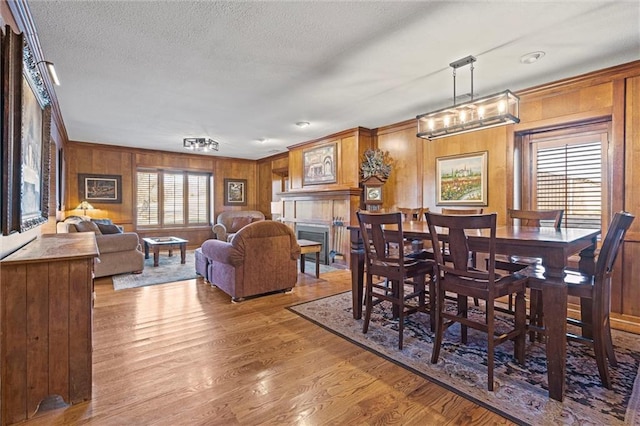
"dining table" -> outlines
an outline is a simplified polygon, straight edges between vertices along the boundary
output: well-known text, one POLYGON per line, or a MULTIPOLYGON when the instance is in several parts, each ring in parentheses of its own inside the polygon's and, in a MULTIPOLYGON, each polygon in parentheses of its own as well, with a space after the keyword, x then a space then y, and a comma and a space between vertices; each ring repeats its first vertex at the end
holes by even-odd
MULTIPOLYGON (((571 256, 580 255, 579 268, 586 273, 593 273, 595 269, 595 252, 600 229, 573 228, 529 227, 508 225, 496 227, 496 253, 501 254, 540 258, 544 269, 542 280, 536 280, 536 288, 541 289, 542 297, 544 325, 543 331, 546 345, 546 357, 549 397, 562 402, 566 377, 567 287, 564 281, 565 269, 571 256)), ((364 271, 364 260, 365 254, 359 226, 349 226, 350 233, 353 318, 360 319, 362 315, 364 271)), ((419 240, 430 240, 428 223, 423 221, 411 221, 402 223, 402 230, 404 238, 419 240)), ((489 229, 468 235, 469 249, 479 253, 488 251, 489 229)), ((398 232, 397 226, 389 226, 384 229, 389 232, 398 232)), ((438 236, 446 242, 447 237, 444 233, 438 236)))

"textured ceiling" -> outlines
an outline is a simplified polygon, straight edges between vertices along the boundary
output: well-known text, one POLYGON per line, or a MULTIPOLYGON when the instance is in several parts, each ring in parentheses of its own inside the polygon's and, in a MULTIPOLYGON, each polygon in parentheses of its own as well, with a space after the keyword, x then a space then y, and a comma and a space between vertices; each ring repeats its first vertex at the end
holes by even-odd
MULTIPOLYGON (((102 1, 46 1, 28 1, 45 58, 54 63, 62 83, 55 91, 70 140, 182 152, 183 137, 210 137, 220 142, 220 151, 211 155, 257 159, 285 151, 288 146, 358 126, 374 128, 413 118, 418 114, 452 104, 453 79, 449 63, 468 55, 475 55, 474 90, 479 97, 508 88, 513 91, 640 59, 640 1, 479 1, 457 2, 433 1, 102 1), (540 50, 547 53, 537 64, 520 64, 521 55, 540 50), (305 120, 312 124, 302 130, 294 123, 305 120)), ((469 93, 469 68, 458 69, 457 93, 469 93)))

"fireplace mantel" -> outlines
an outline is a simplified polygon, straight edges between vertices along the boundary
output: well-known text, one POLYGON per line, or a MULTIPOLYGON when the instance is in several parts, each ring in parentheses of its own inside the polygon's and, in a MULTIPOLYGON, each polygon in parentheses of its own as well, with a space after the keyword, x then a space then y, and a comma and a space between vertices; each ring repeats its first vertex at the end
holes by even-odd
POLYGON ((334 266, 349 267, 349 241, 347 227, 357 222, 356 213, 361 205, 362 189, 357 187, 333 187, 329 189, 317 189, 291 190, 277 194, 283 202, 283 216, 281 220, 287 224, 295 230, 299 226, 329 226, 329 234, 328 251, 341 254, 333 258, 334 266))

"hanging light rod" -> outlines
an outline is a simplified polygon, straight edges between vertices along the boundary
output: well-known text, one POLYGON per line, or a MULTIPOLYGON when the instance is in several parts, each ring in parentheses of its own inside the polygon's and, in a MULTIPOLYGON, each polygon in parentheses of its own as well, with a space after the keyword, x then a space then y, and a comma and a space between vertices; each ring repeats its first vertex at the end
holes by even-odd
POLYGON ((519 123, 519 98, 509 90, 487 96, 474 100, 473 89, 473 64, 477 59, 472 56, 468 56, 448 64, 453 68, 453 96, 454 102, 453 106, 416 116, 418 123, 418 130, 417 137, 431 140, 463 133, 509 124, 519 123), (470 64, 471 80, 471 100, 467 102, 456 105, 456 69, 470 64))
POLYGON ((184 148, 194 151, 204 152, 211 151, 219 151, 219 143, 216 141, 209 138, 183 138, 183 144, 184 148))

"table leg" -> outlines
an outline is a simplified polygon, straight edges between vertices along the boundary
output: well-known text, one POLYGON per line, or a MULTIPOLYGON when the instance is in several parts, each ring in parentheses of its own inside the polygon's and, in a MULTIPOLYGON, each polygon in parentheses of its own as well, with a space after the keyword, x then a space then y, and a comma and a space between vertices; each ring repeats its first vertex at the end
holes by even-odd
POLYGON ((300 255, 300 271, 301 273, 305 273, 305 255, 304 253, 300 255))
POLYGON ((159 245, 155 245, 153 248, 154 262, 154 267, 158 267, 159 265, 159 251, 160 247, 159 245))
POLYGON ((320 270, 320 252, 318 251, 316 251, 315 256, 316 278, 319 278, 320 270))
POLYGON ((186 243, 181 243, 180 246, 181 260, 181 264, 185 264, 186 262, 186 243))
POLYGON ((149 245, 145 240, 144 242, 144 247, 145 259, 149 259, 149 245))
POLYGON ((362 315, 363 296, 364 256, 364 249, 362 240, 360 237, 360 229, 355 227, 350 229, 351 259, 350 263, 352 278, 352 306, 354 319, 360 319, 362 315))
POLYGON ((546 353, 548 377, 549 397, 562 402, 565 385, 566 363, 566 335, 567 327, 566 323, 567 303, 567 287, 565 283, 549 279, 543 285, 542 291, 543 307, 543 315, 545 319, 546 349, 546 353))

